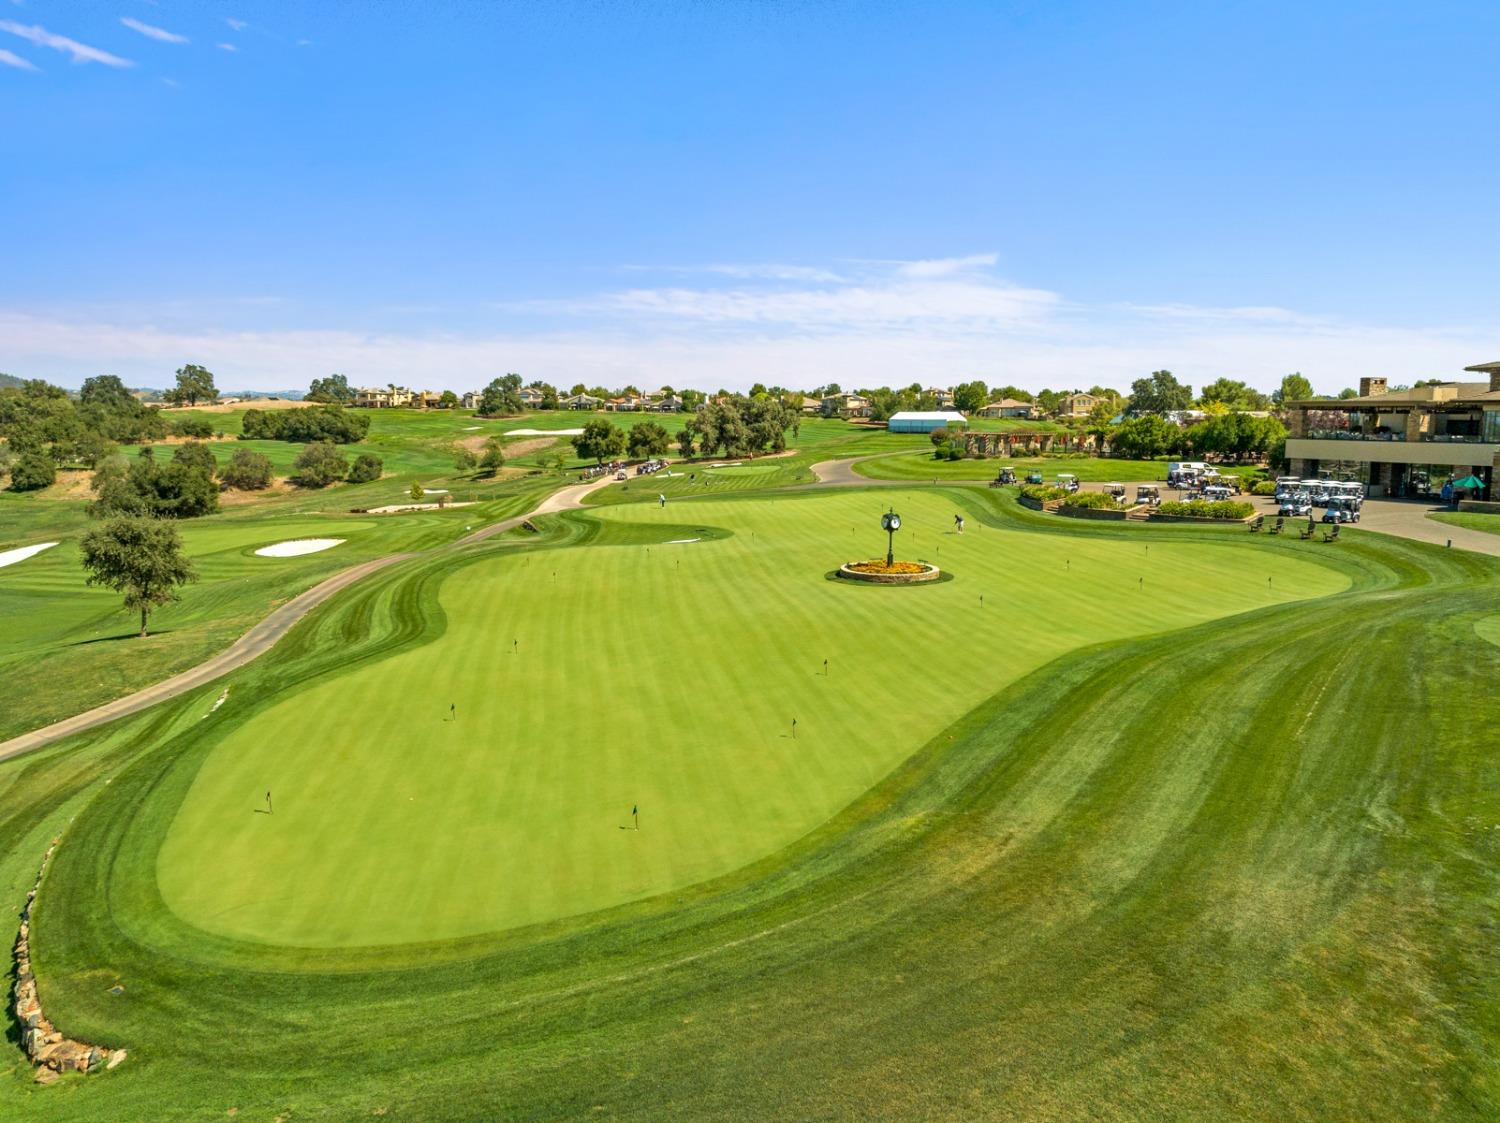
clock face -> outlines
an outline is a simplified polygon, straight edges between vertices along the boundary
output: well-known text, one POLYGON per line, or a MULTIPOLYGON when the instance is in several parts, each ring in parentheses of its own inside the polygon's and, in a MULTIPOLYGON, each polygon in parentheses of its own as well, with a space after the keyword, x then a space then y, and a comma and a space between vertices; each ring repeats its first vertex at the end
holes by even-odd
POLYGON ((882 517, 883 527, 889 531, 893 531, 900 528, 901 523, 900 516, 893 513, 889 513, 882 517))

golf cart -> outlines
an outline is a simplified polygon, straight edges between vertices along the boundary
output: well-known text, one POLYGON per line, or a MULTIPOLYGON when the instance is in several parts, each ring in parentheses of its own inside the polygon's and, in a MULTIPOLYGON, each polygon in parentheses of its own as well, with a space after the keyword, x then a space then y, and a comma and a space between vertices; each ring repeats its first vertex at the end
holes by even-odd
POLYGON ((1139 484, 1136 491, 1136 503, 1148 505, 1154 507, 1161 503, 1160 489, 1157 484, 1139 484))
POLYGON ((1341 496, 1335 495, 1328 500, 1328 506, 1321 520, 1326 523, 1350 523, 1359 521, 1359 511, 1351 499, 1341 496))
POLYGON ((1226 501, 1230 499, 1232 493, 1230 488, 1221 484, 1213 484, 1203 487, 1202 498, 1208 501, 1226 501))
POLYGON ((1059 473, 1057 477, 1057 486, 1071 493, 1076 493, 1079 489, 1079 484, 1076 475, 1068 473, 1059 473))
POLYGON ((1115 502, 1119 504, 1125 503, 1127 495, 1125 486, 1120 483, 1113 482, 1105 484, 1103 489, 1106 494, 1110 495, 1115 502))
POLYGON ((1278 514, 1283 517, 1299 517, 1307 515, 1311 510, 1312 504, 1306 493, 1300 490, 1289 495, 1280 502, 1278 509, 1278 514))
POLYGON ((1016 473, 1013 467, 1008 466, 1004 466, 999 469, 999 473, 996 481, 998 485, 1003 486, 1014 485, 1017 481, 1016 473))
POLYGON ((1042 473, 1036 469, 1028 472, 1025 481, 1028 485, 1040 485, 1044 483, 1044 478, 1042 473))

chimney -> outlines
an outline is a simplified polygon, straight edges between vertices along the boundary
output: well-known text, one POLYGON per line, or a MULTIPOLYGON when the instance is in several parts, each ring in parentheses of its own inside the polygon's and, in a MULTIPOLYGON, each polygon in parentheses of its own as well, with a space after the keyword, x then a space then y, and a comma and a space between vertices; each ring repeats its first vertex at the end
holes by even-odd
POLYGON ((1380 396, 1387 393, 1387 379, 1383 377, 1362 377, 1359 382, 1359 396, 1364 397, 1380 396))

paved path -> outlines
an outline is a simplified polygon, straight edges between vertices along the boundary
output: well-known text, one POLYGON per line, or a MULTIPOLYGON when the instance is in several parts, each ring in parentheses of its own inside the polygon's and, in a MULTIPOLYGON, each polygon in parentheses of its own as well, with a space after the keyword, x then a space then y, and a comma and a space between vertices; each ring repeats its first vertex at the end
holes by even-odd
MULTIPOLYGON (((197 688, 251 662, 271 648, 311 610, 345 588, 386 567, 421 556, 417 553, 401 553, 368 561, 337 573, 278 607, 217 656, 185 672, 85 712, 0 743, 0 762, 72 735, 143 710, 159 702, 197 688)), ((448 551, 507 532, 533 517, 581 507, 583 498, 594 489, 615 481, 612 474, 581 484, 569 485, 550 494, 532 511, 492 523, 450 544, 437 547, 427 553, 448 551)))

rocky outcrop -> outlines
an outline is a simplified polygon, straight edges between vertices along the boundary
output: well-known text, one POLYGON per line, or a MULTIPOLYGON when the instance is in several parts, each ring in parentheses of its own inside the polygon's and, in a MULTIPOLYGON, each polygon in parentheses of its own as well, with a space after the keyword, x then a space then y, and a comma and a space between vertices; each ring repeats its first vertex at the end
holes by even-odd
POLYGON ((29 932, 31 915, 47 865, 57 845, 55 839, 44 857, 35 885, 28 893, 14 950, 17 981, 14 992, 14 1012, 20 1027, 22 1048, 36 1069, 36 1082, 45 1084, 54 1082, 62 1072, 75 1071, 85 1072, 113 1068, 126 1058, 124 1049, 113 1050, 66 1038, 44 1014, 39 998, 29 950, 29 932))

